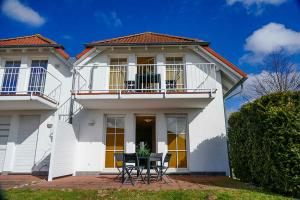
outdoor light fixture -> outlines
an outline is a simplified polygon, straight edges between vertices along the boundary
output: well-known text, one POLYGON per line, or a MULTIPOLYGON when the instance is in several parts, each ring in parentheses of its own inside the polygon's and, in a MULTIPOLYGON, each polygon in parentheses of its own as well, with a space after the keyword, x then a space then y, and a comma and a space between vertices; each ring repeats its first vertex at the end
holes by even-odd
POLYGON ((49 128, 49 129, 53 127, 53 123, 47 123, 47 128, 49 128))
POLYGON ((96 120, 91 120, 88 122, 89 126, 94 126, 96 122, 94 121, 96 120))
POLYGON ((145 122, 148 123, 152 122, 154 120, 150 119, 144 119, 145 122))

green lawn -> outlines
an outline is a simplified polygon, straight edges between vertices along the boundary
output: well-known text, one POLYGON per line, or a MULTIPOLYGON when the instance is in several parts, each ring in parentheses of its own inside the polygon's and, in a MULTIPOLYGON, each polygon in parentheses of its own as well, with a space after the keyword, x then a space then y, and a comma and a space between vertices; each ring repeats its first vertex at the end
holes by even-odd
POLYGON ((38 200, 43 199, 52 200, 56 199, 63 200, 61 199, 71 200, 82 199, 86 200, 99 199, 103 200, 108 199, 137 199, 142 200, 146 199, 153 200, 159 199, 168 200, 179 199, 177 200, 196 199, 212 200, 216 199, 220 200, 235 199, 245 200, 250 199, 260 200, 264 199, 279 200, 292 199, 282 196, 258 191, 254 191, 242 189, 222 189, 200 190, 177 190, 169 191, 165 190, 157 191, 124 190, 73 190, 69 189, 65 190, 53 190, 49 189, 47 190, 17 189, 9 189, 2 192, 2 199, 0 196, 0 199, 19 200, 38 200))

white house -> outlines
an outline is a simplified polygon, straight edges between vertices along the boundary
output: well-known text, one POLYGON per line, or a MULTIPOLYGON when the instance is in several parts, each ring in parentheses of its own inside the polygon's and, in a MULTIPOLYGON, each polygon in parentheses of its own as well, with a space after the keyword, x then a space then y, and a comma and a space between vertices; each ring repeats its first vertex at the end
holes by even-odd
MULTIPOLYGON (((0 170, 7 173, 48 171, 48 179, 66 175, 92 175, 116 172, 114 156, 114 152, 136 152, 140 144, 146 144, 151 152, 172 153, 169 173, 213 174, 229 175, 229 171, 224 108, 224 98, 247 78, 246 74, 210 48, 209 43, 196 39, 148 32, 94 42, 86 44, 86 49, 78 55, 71 74, 70 64, 61 46, 38 35, 34 36, 50 43, 39 43, 23 45, 23 43, 6 44, 5 40, 0 40, 1 63, 0 80, 17 79, 10 84, 3 83, 0 98, 1 117, 0 121, 1 145, 0 170), (36 75, 35 66, 37 61, 47 75, 36 75), (52 97, 58 87, 61 92, 60 98, 52 97), (46 59, 47 69, 43 68, 46 59), (37 86, 32 83, 37 81, 37 86), (58 79, 58 85, 54 84, 58 79)), ((11 41, 24 39, 18 38, 11 41)))
POLYGON ((77 133, 77 143, 74 170, 74 174, 94 174, 114 172, 115 161, 113 156, 114 152, 135 152, 141 142, 146 144, 152 152, 172 153, 169 172, 180 173, 213 174, 229 174, 224 108, 224 97, 234 88, 246 79, 247 75, 211 49, 209 43, 196 39, 147 32, 138 34, 94 42, 86 44, 86 49, 78 55, 74 67, 76 72, 73 93, 75 101, 82 106, 82 110, 75 115, 73 123, 77 133))
POLYGON ((53 135, 56 129, 58 119, 56 110, 70 97, 70 93, 72 82, 72 63, 68 62, 69 57, 64 51, 62 46, 53 41, 38 34, 34 35, 0 40, 0 171, 2 174, 19 173, 30 173, 43 174, 48 173, 50 160, 50 156, 52 149, 52 141, 53 135))

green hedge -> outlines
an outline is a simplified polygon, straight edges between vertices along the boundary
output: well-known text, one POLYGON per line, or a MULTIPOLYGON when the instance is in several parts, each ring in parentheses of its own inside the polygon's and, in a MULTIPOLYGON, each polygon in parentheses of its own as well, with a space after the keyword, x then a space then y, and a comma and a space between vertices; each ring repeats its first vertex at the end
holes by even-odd
POLYGON ((229 119, 229 128, 228 133, 231 164, 235 176, 246 182, 250 182, 263 187, 281 193, 290 194, 300 198, 300 92, 285 92, 283 93, 277 93, 261 97, 261 98, 245 105, 237 112, 232 114, 229 119))

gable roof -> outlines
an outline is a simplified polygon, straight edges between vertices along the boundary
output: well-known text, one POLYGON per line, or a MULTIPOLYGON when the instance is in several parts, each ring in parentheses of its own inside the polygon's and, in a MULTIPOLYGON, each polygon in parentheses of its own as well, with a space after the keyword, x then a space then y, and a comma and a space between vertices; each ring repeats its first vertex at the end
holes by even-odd
POLYGON ((188 45, 208 45, 209 43, 198 39, 186 38, 188 37, 175 36, 164 34, 149 32, 146 32, 142 33, 125 36, 109 39, 97 41, 86 44, 86 47, 101 46, 116 46, 147 45, 181 45, 179 44, 188 45))
POLYGON ((42 36, 43 35, 37 34, 34 35, 26 36, 11 38, 4 39, 0 39, 0 48, 14 48, 33 47, 53 47, 58 54, 59 54, 66 59, 70 58, 69 57, 69 55, 64 51, 64 47, 54 41, 42 36))
POLYGON ((245 73, 232 63, 230 62, 212 49, 209 46, 210 43, 202 40, 184 37, 150 32, 141 33, 109 39, 92 42, 85 45, 87 47, 75 57, 79 59, 84 55, 93 49, 93 47, 102 46, 132 46, 155 45, 198 45, 202 46, 205 51, 215 57, 228 66, 244 78, 247 78, 247 74, 245 73))

